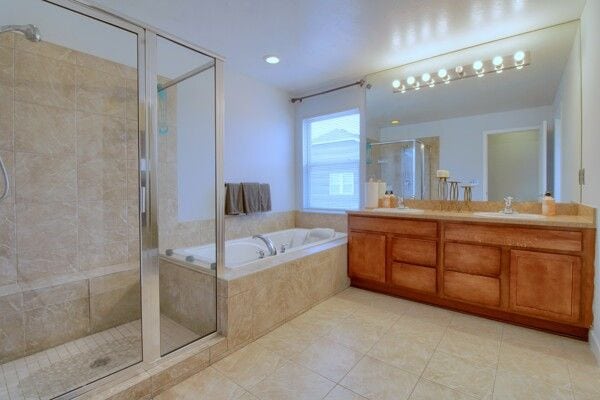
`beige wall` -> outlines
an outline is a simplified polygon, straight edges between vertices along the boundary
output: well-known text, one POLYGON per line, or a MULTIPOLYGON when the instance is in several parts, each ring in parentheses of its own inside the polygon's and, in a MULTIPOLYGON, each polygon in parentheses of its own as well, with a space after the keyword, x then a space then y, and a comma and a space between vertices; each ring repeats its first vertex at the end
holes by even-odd
POLYGON ((137 75, 134 69, 45 42, 31 43, 20 35, 6 34, 0 38, 0 153, 9 170, 11 185, 10 197, 0 204, 0 308, 3 312, 0 321, 0 360, 15 358, 139 317, 139 294, 137 132, 137 75))

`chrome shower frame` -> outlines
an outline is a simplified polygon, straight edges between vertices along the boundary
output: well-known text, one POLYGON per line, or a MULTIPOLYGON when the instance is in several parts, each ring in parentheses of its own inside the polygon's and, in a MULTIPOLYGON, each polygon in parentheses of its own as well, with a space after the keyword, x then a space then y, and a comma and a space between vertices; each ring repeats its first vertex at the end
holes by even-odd
POLYGON ((140 220, 141 288, 142 335, 142 362, 138 363, 60 396, 56 398, 62 400, 74 398, 108 383, 113 384, 121 382, 155 366, 163 360, 175 357, 192 348, 202 346, 208 341, 218 335, 218 330, 165 356, 160 356, 160 315, 158 262, 158 184, 157 173, 158 169, 157 78, 157 38, 162 37, 214 59, 215 92, 215 227, 217 266, 217 277, 224 269, 224 202, 223 157, 224 103, 223 68, 224 58, 217 54, 159 29, 86 0, 42 0, 42 1, 136 34, 138 55, 138 111, 140 220))

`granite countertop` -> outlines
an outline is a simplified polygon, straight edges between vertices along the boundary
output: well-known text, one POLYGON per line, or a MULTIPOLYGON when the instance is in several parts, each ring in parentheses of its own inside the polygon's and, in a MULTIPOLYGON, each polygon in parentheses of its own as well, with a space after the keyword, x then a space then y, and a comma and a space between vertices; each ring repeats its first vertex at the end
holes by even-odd
POLYGON ((471 222, 488 222, 502 224, 516 224, 520 225, 562 227, 581 228, 596 228, 595 219, 593 215, 558 215, 550 217, 545 217, 540 215, 536 217, 530 215, 514 214, 511 216, 500 215, 494 216, 479 215, 475 212, 461 211, 463 212, 432 210, 410 209, 403 211, 399 209, 387 209, 385 210, 378 209, 374 210, 348 211, 347 215, 367 216, 371 217, 376 216, 417 219, 430 219, 471 222))

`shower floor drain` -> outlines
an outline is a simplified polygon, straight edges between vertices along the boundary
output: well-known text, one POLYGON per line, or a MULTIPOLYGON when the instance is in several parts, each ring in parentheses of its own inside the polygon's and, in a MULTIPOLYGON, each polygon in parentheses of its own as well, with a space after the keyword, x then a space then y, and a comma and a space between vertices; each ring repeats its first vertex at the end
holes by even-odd
POLYGON ((97 368, 102 366, 106 366, 110 361, 111 360, 110 357, 102 357, 97 359, 90 364, 90 368, 97 368))

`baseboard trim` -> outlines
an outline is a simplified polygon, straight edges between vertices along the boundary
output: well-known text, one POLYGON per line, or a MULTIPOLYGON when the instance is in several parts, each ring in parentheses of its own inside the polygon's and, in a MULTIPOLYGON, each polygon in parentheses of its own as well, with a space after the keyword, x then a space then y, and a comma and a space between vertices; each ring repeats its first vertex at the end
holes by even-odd
POLYGON ((600 339, 597 335, 594 329, 590 329, 589 334, 589 343, 592 351, 596 359, 596 360, 600 365, 600 339))

